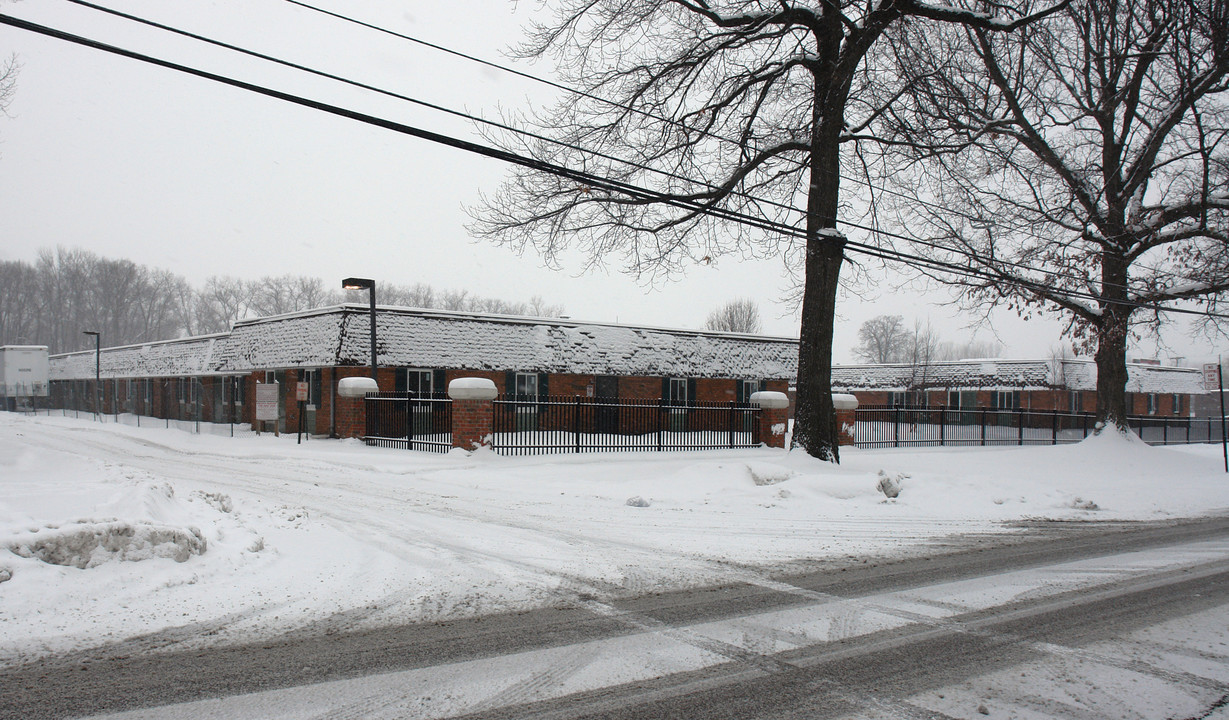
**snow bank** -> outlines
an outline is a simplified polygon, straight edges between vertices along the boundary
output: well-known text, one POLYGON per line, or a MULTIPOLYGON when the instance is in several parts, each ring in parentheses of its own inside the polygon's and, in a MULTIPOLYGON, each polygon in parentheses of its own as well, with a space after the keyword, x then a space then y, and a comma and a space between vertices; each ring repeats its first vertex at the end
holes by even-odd
POLYGON ((191 556, 205 553, 207 542, 197 528, 178 528, 141 522, 135 523, 116 521, 102 523, 81 521, 71 526, 44 528, 34 532, 27 538, 9 541, 6 546, 12 553, 25 558, 36 558, 46 563, 84 569, 93 568, 110 561, 139 561, 154 558, 169 558, 177 562, 186 562, 191 556))

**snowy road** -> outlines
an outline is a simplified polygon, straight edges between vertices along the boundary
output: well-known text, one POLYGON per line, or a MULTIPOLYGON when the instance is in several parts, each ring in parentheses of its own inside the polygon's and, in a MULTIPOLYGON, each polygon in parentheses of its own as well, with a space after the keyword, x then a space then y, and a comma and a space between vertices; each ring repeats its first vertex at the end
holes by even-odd
MULTIPOLYGON (((592 627, 593 638, 559 644, 533 637, 534 623, 526 623, 527 640, 542 646, 350 678, 128 711, 106 718, 283 718, 627 718, 660 717, 712 718, 1111 717, 1120 718, 1203 717, 1229 699, 1229 521, 1149 530, 1144 540, 1134 531, 1073 536, 956 554, 937 561, 908 560, 875 569, 848 571, 851 583, 819 573, 793 582, 764 580, 749 590, 771 609, 727 615, 700 592, 622 603, 584 602, 582 612, 611 622, 592 627), (1093 554, 1139 542, 1148 548, 1036 565, 1041 555, 1070 555, 1072 541, 1093 554), (680 622, 662 620, 684 608, 718 617, 680 622), (869 594, 841 593, 851 587, 881 585, 869 594), (949 576, 949 580, 913 585, 922 576, 949 576), (1165 543, 1194 534, 1215 539, 1165 543), (988 567, 1022 567, 986 573, 988 567)), ((91 668, 94 684, 106 678, 106 668, 91 668)), ((252 652, 248 661, 264 666, 271 659, 252 652)), ((166 668, 191 658, 163 658, 166 668)), ((474 627, 479 644, 491 630, 474 627)), ((414 653, 405 647, 388 654, 414 653)), ((150 690, 161 684, 147 677, 150 690)))

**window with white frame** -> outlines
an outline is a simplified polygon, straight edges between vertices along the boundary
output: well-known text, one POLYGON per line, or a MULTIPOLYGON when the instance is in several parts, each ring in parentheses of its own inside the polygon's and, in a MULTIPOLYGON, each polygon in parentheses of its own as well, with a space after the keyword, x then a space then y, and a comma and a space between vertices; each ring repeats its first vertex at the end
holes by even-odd
POLYGON ((1147 393, 1147 414, 1152 415, 1157 414, 1158 408, 1158 397, 1156 393, 1147 393))
POLYGON ((1182 395, 1176 393, 1172 395, 1172 414, 1177 415, 1182 415, 1182 395))

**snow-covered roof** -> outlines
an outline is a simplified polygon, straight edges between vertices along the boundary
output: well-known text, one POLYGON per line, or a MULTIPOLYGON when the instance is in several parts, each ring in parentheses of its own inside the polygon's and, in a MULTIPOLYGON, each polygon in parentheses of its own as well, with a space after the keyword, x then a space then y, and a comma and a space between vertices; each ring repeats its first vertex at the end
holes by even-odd
MULTIPOLYGON (((97 359, 100 375, 105 378, 126 378, 196 376, 218 374, 216 349, 228 337, 225 333, 158 342, 109 348, 103 348, 97 359)), ((50 360, 50 380, 89 379, 95 377, 96 350, 87 350, 52 356, 50 360)))
MULTIPOLYGON (((833 367, 833 391, 879 390, 884 391, 902 391, 919 388, 964 389, 1039 389, 1096 390, 1097 370, 1095 361, 1084 359, 1041 360, 979 359, 937 362, 924 365, 900 364, 851 365, 833 367)), ((1127 392, 1196 394, 1202 391, 1202 375, 1198 369, 1128 363, 1127 392)))
MULTIPOLYGON (((623 375, 792 379, 796 374, 797 340, 790 338, 585 322, 556 318, 538 318, 378 306, 377 311, 377 362, 382 366, 623 375)), ((366 365, 370 360, 370 307, 350 304, 237 322, 230 333, 127 348, 105 348, 103 352, 103 377, 160 376, 242 373, 266 369, 366 365), (163 364, 138 364, 132 348, 155 348, 163 364)), ((53 356, 53 379, 93 378, 93 352, 53 356)))

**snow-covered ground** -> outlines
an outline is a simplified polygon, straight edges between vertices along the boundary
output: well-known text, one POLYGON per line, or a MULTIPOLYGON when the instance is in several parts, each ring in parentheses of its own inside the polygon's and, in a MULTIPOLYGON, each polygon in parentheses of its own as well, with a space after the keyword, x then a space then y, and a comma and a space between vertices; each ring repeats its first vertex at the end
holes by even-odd
POLYGON ((365 447, 356 441, 313 440, 297 445, 293 436, 225 438, 72 419, 0 415, 0 664, 43 654, 152 635, 149 650, 173 636, 177 647, 253 638, 312 625, 342 629, 491 612, 735 579, 866 553, 890 554, 958 533, 1010 532, 1003 522, 1030 518, 1150 520, 1229 512, 1229 485, 1218 446, 1153 448, 1111 437, 1060 447, 845 451, 840 467, 819 463, 800 453, 760 450, 502 458, 489 453, 437 455, 365 447), (879 488, 895 486, 900 495, 890 502, 879 488))

